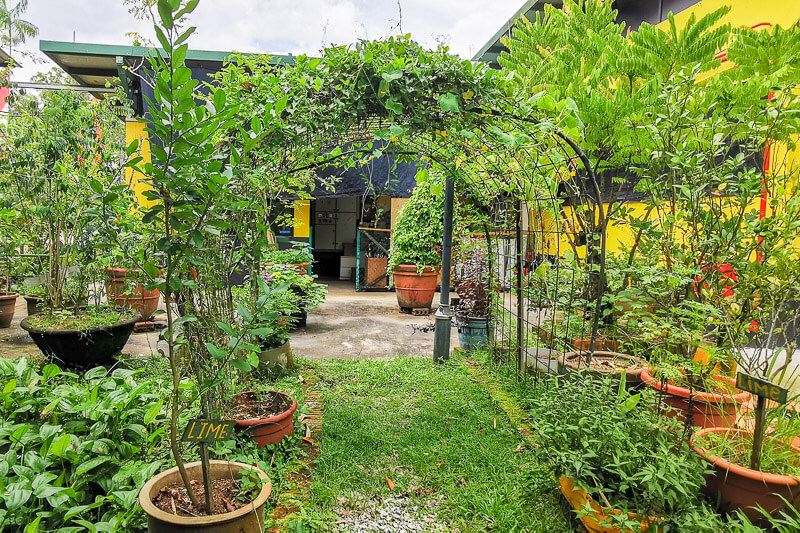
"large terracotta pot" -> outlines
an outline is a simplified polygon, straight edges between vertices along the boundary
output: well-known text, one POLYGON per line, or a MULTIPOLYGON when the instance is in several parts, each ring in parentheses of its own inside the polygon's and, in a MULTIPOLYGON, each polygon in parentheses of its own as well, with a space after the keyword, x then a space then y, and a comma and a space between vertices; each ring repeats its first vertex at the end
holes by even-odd
MULTIPOLYGON (((290 408, 278 415, 265 418, 255 419, 235 420, 238 426, 249 429, 250 434, 256 442, 259 449, 269 444, 273 444, 281 442, 283 438, 293 433, 294 429, 294 423, 293 416, 298 406, 297 402, 292 398, 284 393, 277 391, 268 391, 271 393, 279 394, 285 397, 291 403, 290 408)), ((250 391, 242 394, 251 394, 254 392, 250 391)))
POLYGON ((29 323, 31 316, 22 320, 20 327, 27 331, 39 349, 47 356, 52 358, 65 366, 73 367, 86 368, 113 363, 116 355, 120 353, 127 342, 137 322, 141 320, 141 315, 135 313, 133 317, 118 323, 86 330, 67 330, 45 329, 36 328, 29 323))
MULTIPOLYGON (((735 424, 738 413, 738 406, 747 402, 750 395, 746 392, 742 392, 727 394, 721 394, 693 391, 687 388, 668 383, 664 384, 652 376, 653 370, 647 367, 641 374, 642 379, 646 385, 660 392, 664 397, 665 403, 675 409, 675 411, 667 411, 669 415, 684 420, 689 412, 690 396, 692 424, 697 427, 703 428, 720 427, 730 427, 735 424)), ((735 379, 713 374, 712 379, 735 386, 735 379)))
MULTIPOLYGON (((588 493, 577 485, 574 479, 561 476, 560 481, 560 490, 572 507, 577 511, 581 511, 586 509, 587 502, 590 507, 591 511, 580 518, 582 523, 589 533, 620 533, 622 528, 600 525, 608 519, 610 515, 620 515, 622 511, 599 506, 588 493)), ((650 517, 649 520, 643 518, 640 522, 641 527, 640 531, 644 532, 649 530, 651 525, 657 522, 656 518, 650 517)), ((628 513, 629 518, 637 520, 639 516, 633 513, 628 513)), ((625 530, 625 533, 631 532, 629 530, 625 530)))
POLYGON ((150 320, 158 307, 160 292, 158 289, 150 290, 145 290, 141 284, 137 285, 132 294, 128 292, 128 288, 126 280, 129 273, 128 269, 122 268, 106 268, 106 274, 107 278, 105 283, 107 299, 116 305, 131 308, 138 311, 144 321, 150 320))
MULTIPOLYGON (((745 437, 752 441, 752 432, 748 430, 723 427, 712 427, 699 430, 691 440, 692 449, 713 466, 713 473, 707 476, 706 490, 721 504, 725 511, 734 511, 739 509, 753 521, 764 520, 764 515, 758 511, 759 506, 772 515, 777 514, 787 506, 783 499, 800 504, 800 479, 793 476, 771 474, 744 467, 730 462, 713 454, 698 445, 698 441, 705 435, 711 433, 727 435, 732 434, 745 437)), ((800 446, 796 453, 800 458, 800 446)))
POLYGON ((575 375, 580 370, 584 370, 587 375, 598 378, 610 377, 619 381, 624 369, 626 378, 626 388, 639 388, 642 384, 641 374, 648 364, 645 360, 626 354, 609 351, 595 351, 592 355, 592 365, 587 370, 586 365, 587 352, 569 352, 558 357, 558 373, 564 375, 575 375))
MULTIPOLYGON (((149 480, 142 488, 139 494, 139 503, 148 517, 148 533, 196 532, 209 533, 262 533, 265 529, 265 519, 264 506, 271 493, 272 486, 266 473, 257 468, 243 463, 212 460, 210 466, 212 479, 239 478, 245 469, 256 470, 263 483, 261 490, 251 504, 231 512, 207 516, 186 517, 162 511, 152 503, 152 499, 164 488, 182 482, 177 466, 161 473, 149 480)), ((202 469, 200 461, 184 465, 189 478, 198 481, 202 479, 202 469)))
POLYGON ((407 309, 430 309, 432 304, 437 282, 437 275, 441 267, 427 266, 419 273, 416 265, 396 265, 393 271, 394 283, 399 307, 407 309))
POLYGON ((16 300, 19 295, 16 293, 11 294, 5 293, 0 293, 0 328, 6 328, 10 327, 15 312, 16 300))

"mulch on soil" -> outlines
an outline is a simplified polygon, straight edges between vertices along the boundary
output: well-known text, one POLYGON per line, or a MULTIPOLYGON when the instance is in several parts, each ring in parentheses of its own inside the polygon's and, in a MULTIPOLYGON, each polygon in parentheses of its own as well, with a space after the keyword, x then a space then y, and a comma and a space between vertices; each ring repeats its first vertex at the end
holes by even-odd
POLYGON ((238 420, 254 420, 272 417, 279 415, 291 408, 292 402, 289 398, 281 394, 270 392, 261 393, 255 392, 247 392, 237 396, 232 407, 227 417, 238 420))
MULTIPOLYGON (((162 511, 184 517, 203 516, 208 515, 205 503, 204 485, 196 480, 191 480, 190 483, 197 499, 201 501, 199 508, 194 507, 183 483, 178 482, 162 489, 160 493, 152 499, 152 503, 162 511)), ((227 479, 214 479, 212 483, 212 497, 214 505, 214 514, 220 514, 234 511, 250 504, 254 496, 253 490, 241 491, 239 480, 227 479)))

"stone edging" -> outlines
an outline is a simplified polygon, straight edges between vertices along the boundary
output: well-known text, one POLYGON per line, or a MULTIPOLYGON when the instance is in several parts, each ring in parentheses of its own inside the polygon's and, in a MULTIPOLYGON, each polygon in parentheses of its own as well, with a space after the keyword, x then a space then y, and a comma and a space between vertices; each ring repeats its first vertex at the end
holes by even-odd
POLYGON ((279 533, 286 529, 293 516, 301 510, 301 506, 310 500, 312 474, 321 451, 323 407, 322 395, 317 385, 318 381, 313 369, 308 369, 304 372, 302 385, 305 399, 304 405, 309 407, 309 411, 299 419, 303 435, 308 437, 311 442, 306 439, 300 441, 300 446, 306 455, 291 465, 283 480, 285 487, 280 494, 276 505, 269 520, 269 533, 279 533))

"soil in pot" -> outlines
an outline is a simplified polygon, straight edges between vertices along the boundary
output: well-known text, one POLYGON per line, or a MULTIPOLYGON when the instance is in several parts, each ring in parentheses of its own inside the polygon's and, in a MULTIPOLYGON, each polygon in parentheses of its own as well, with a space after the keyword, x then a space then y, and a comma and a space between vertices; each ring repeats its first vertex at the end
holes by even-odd
POLYGON ((249 391, 236 396, 233 405, 229 411, 228 417, 236 419, 237 425, 249 429, 259 448, 279 442, 285 437, 292 434, 294 430, 294 422, 293 415, 297 408, 297 402, 287 395, 276 391, 270 391, 266 393, 260 393, 249 391))
POLYGON ((745 404, 750 397, 749 393, 741 391, 735 388, 735 380, 724 376, 716 375, 711 376, 711 381, 717 383, 705 386, 713 392, 705 392, 691 389, 669 381, 664 382, 654 377, 652 368, 647 368, 640 374, 645 384, 663 394, 665 403, 674 409, 666 411, 668 415, 684 420, 690 415, 693 425, 700 428, 723 427, 732 427, 737 420, 739 406, 745 404))
POLYGON ((575 375, 580 370, 584 370, 589 375, 597 378, 610 377, 617 379, 625 372, 627 388, 639 388, 642 384, 641 376, 643 369, 647 367, 648 363, 642 359, 626 354, 608 351, 596 351, 592 354, 588 368, 586 364, 588 352, 568 352, 558 358, 558 373, 564 375, 575 375))
POLYGON ((16 300, 19 295, 16 293, 10 293, 0 292, 0 328, 6 328, 10 327, 15 312, 16 300))
POLYGON ((697 432, 691 440, 692 449, 713 466, 713 473, 707 476, 706 490, 716 500, 723 511, 734 511, 739 509, 753 521, 765 520, 762 514, 758 507, 775 516, 787 507, 784 500, 800 502, 800 447, 766 437, 762 457, 762 470, 753 470, 741 465, 748 464, 753 437, 749 430, 726 428, 706 428, 697 432))
MULTIPOLYGON (((266 474, 262 471, 244 463, 212 460, 210 464, 213 490, 217 496, 217 481, 234 482, 234 492, 238 480, 245 470, 254 470, 262 481, 262 486, 238 505, 228 500, 235 510, 229 512, 224 502, 225 509, 219 514, 209 515, 194 512, 197 516, 182 513, 178 508, 181 494, 177 494, 179 500, 172 500, 169 490, 185 492, 177 467, 168 470, 154 477, 146 483, 139 493, 139 503, 148 516, 148 532, 153 533, 182 532, 190 531, 209 533, 261 533, 265 531, 264 506, 271 493, 271 485, 266 474), (174 512, 170 501, 174 501, 177 505, 174 512), (165 511, 160 504, 166 503, 168 507, 165 511), (163 495, 166 488, 168 495, 163 495)), ((203 484, 198 480, 202 479, 202 470, 200 461, 184 465, 197 497, 203 500, 203 484)), ((221 483, 222 494, 225 495, 225 483, 221 483)), ((218 497, 215 501, 215 510, 219 501, 218 497)), ((187 507, 181 505, 185 513, 187 507)))
MULTIPOLYGON (((190 483, 195 493, 202 502, 199 509, 193 505, 185 487, 181 481, 166 487, 161 488, 160 492, 151 500, 154 506, 165 512, 182 516, 194 516, 209 515, 202 497, 205 492, 205 486, 199 481, 191 479, 190 483)), ((215 515, 234 511, 243 507, 249 506, 255 495, 255 490, 243 490, 239 480, 231 479, 213 479, 211 483, 215 515)))

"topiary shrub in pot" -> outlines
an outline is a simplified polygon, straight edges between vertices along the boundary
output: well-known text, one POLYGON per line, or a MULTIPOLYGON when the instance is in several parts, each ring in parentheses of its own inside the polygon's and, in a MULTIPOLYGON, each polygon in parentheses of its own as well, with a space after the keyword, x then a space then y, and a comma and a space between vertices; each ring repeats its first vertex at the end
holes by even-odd
POLYGON ((417 173, 417 185, 407 203, 402 207, 393 230, 388 269, 391 274, 400 310, 404 312, 415 310, 430 310, 437 285, 437 277, 441 267, 441 257, 440 250, 443 232, 444 199, 442 194, 444 179, 440 174, 423 170, 417 173))

